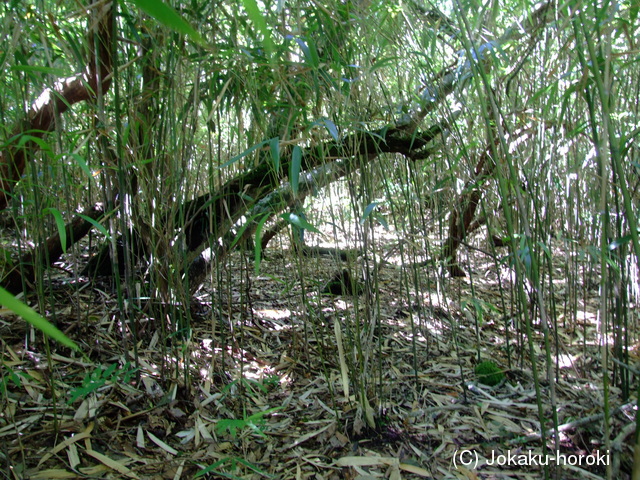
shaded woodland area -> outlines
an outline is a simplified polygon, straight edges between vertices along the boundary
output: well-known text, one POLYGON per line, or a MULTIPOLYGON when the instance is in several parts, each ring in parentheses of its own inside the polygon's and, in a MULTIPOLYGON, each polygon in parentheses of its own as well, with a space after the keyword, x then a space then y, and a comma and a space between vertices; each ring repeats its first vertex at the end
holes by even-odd
POLYGON ((640 363, 638 332, 640 164, 639 160, 640 34, 637 3, 397 2, 366 0, 119 1, 6 1, 0 8, 0 140, 0 404, 0 475, 4 478, 235 478, 640 479, 640 445, 636 426, 640 363))

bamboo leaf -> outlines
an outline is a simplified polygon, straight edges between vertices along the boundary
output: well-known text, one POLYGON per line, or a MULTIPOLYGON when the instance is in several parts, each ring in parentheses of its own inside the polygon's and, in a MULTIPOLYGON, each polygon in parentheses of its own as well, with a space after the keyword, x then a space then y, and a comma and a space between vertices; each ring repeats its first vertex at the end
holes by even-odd
POLYGON ((229 250, 233 249, 237 243, 241 240, 247 228, 253 224, 254 220, 260 216, 260 214, 256 214, 246 220, 246 221, 238 230, 232 242, 229 247, 229 250))
POLYGON ((158 0, 131 0, 132 3, 162 24, 177 32, 188 36, 197 43, 201 45, 206 45, 205 41, 199 33, 170 6, 163 2, 158 0))
POLYGON ((252 146, 241 153, 235 156, 228 161, 223 164, 219 167, 217 167, 221 169, 231 165, 241 159, 258 149, 261 148, 272 141, 274 139, 269 139, 252 146))
POLYGON ((309 45, 301 38, 295 38, 296 43, 299 45, 305 57, 307 64, 313 68, 319 68, 319 57, 315 46, 310 39, 309 41, 310 43, 309 45))
POLYGON ((311 232, 323 235, 318 229, 311 224, 301 216, 293 213, 285 213, 280 216, 291 224, 299 228, 311 231, 311 232))
POLYGON ((33 65, 15 65, 10 67, 10 70, 15 71, 30 72, 34 72, 52 75, 52 76, 57 77, 63 77, 67 76, 67 72, 64 69, 58 68, 49 67, 33 65))
POLYGON ((66 247, 67 243, 66 230, 64 220, 61 213, 58 209, 54 208, 47 208, 43 211, 45 214, 50 213, 54 217, 60 238, 61 247, 64 253, 66 253, 66 247))
POLYGON ((109 233, 105 227, 97 221, 90 217, 82 214, 78 214, 79 217, 90 223, 108 239, 110 237, 109 233))
POLYGON ((41 331, 46 335, 56 341, 74 350, 78 351, 81 349, 76 344, 57 328, 28 306, 9 293, 4 288, 0 287, 0 304, 22 317, 26 321, 41 331))
POLYGON ((388 67, 392 67, 396 66, 399 59, 399 57, 395 56, 385 57, 378 60, 370 67, 370 72, 372 73, 377 70, 388 67))
POLYGON ((371 215, 374 210, 378 205, 378 202, 373 202, 366 206, 363 214, 361 220, 361 225, 362 223, 363 225, 367 218, 371 215))
POLYGON ((76 153, 70 153, 69 155, 78 165, 81 169, 87 176, 89 178, 93 178, 93 175, 86 161, 83 157, 76 153))
POLYGON ((325 117, 321 119, 321 121, 325 126, 335 141, 339 141, 339 135, 338 130, 335 124, 329 119, 325 117))
POLYGON ((263 45, 270 58, 274 50, 274 46, 270 31, 268 28, 266 21, 259 8, 255 0, 243 0, 243 4, 248 16, 251 21, 262 34, 263 36, 263 45))
POLYGON ((280 169, 280 161, 279 136, 271 139, 269 143, 270 145, 270 149, 274 170, 277 174, 280 169))
POLYGON ((51 152, 50 145, 46 141, 41 138, 32 135, 26 134, 22 134, 18 142, 17 147, 20 148, 24 147, 29 141, 36 143, 40 148, 42 150, 46 152, 51 152))
POLYGON ((299 182, 299 177, 301 168, 302 152, 301 148, 296 145, 293 150, 292 155, 292 161, 290 165, 289 174, 289 179, 292 191, 295 196, 298 192, 299 182))

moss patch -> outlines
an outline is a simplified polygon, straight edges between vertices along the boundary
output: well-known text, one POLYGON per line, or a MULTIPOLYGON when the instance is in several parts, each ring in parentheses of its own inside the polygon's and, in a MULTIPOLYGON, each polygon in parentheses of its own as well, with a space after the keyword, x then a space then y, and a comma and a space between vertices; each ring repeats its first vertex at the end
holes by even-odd
POLYGON ((500 368, 492 361, 483 361, 476 366, 475 371, 479 382, 485 385, 490 386, 494 386, 501 382, 504 378, 504 375, 500 368))

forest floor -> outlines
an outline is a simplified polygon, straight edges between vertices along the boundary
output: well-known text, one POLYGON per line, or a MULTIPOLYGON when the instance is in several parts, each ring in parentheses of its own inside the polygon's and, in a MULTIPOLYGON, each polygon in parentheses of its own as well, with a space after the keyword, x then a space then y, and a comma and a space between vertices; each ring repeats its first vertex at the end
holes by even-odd
POLYGON ((547 336, 552 368, 547 371, 545 343, 535 309, 531 339, 540 381, 537 387, 530 366, 531 349, 513 310, 512 272, 477 250, 461 248, 465 267, 473 274, 465 278, 440 278, 432 267, 401 268, 398 239, 382 231, 378 251, 387 259, 377 274, 377 285, 367 285, 361 295, 319 295, 323 285, 344 263, 326 256, 300 258, 276 245, 268 250, 256 276, 252 261, 237 252, 214 284, 202 287, 190 308, 192 335, 184 339, 161 331, 179 315, 180 306, 167 307, 167 322, 146 316, 130 305, 139 340, 135 350, 116 297, 107 285, 54 282, 55 307, 46 307, 46 316, 83 347, 85 360, 52 343, 49 357, 43 341, 18 318, 5 311, 0 319, 2 350, 0 444, 4 478, 117 478, 170 479, 191 478, 206 468, 205 478, 351 479, 402 478, 466 479, 543 479, 542 452, 539 418, 544 418, 551 473, 562 479, 605 478, 607 463, 617 478, 627 478, 630 471, 635 408, 614 383, 609 389, 610 456, 605 456, 604 395, 597 338, 598 290, 588 280, 576 297, 565 275, 567 257, 558 245, 553 266, 557 328, 547 336), (492 361, 505 373, 505 379, 491 388, 479 382, 474 370, 479 357, 492 361), (560 427, 557 437, 552 433, 554 414, 560 427), (140 370, 132 369, 136 355, 140 370))

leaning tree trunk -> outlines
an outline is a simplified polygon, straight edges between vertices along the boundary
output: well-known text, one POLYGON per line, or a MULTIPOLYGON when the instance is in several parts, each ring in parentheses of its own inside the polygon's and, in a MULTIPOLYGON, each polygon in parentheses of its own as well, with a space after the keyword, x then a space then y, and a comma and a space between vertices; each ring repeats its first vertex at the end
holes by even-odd
POLYGON ((442 258, 447 264, 447 268, 451 277, 462 277, 466 275, 463 269, 458 265, 457 258, 457 251, 461 243, 469 232, 469 228, 476 215, 476 211, 482 196, 484 187, 481 186, 484 182, 486 178, 491 176, 495 170, 495 163, 493 158, 491 158, 491 145, 482 154, 475 168, 475 175, 471 180, 467 181, 462 192, 457 199, 451 213, 449 220, 448 236, 443 245, 442 258), (461 208, 457 208, 458 204, 461 208))
MULTIPOLYGON (((390 126, 368 133, 357 132, 347 136, 340 141, 332 141, 303 150, 301 170, 309 172, 321 165, 336 159, 345 159, 351 165, 346 171, 353 171, 359 167, 362 161, 372 160, 382 153, 400 153, 411 159, 426 158, 431 152, 424 146, 443 130, 443 125, 437 125, 425 131, 420 131, 419 126, 429 112, 433 111, 447 95, 463 87, 472 75, 473 67, 468 59, 458 66, 446 69, 436 76, 434 85, 427 87, 421 103, 414 113, 390 126)), ((221 226, 215 232, 221 239, 247 209, 243 197, 263 198, 275 189, 281 188, 281 178, 274 179, 268 164, 263 164, 230 181, 218 191, 228 195, 207 194, 187 202, 184 211, 189 213, 181 228, 188 251, 197 257, 196 253, 209 238, 212 225, 221 226)), ((101 7, 94 32, 97 47, 86 73, 57 82, 53 90, 46 90, 34 105, 29 115, 27 128, 40 130, 44 132, 53 130, 56 116, 65 111, 69 105, 84 100, 89 100, 101 95, 108 89, 111 66, 113 13, 108 5, 101 7)), ((31 142, 28 149, 11 146, 0 154, 0 210, 6 207, 10 193, 25 168, 28 152, 38 147, 31 142)), ((519 38, 525 33, 534 35, 547 20, 548 2, 531 14, 525 28, 519 23, 507 31, 498 42, 493 42, 491 47, 519 38)), ((483 62, 483 68, 489 69, 490 61, 485 49, 479 48, 474 62, 483 62)), ((281 164, 282 172, 287 172, 291 158, 281 164)), ((57 255, 48 255, 51 263, 57 255)), ((470 205, 478 203, 471 197, 470 205)), ((456 235, 451 245, 455 247, 456 235)))
MULTIPOLYGON (((250 217, 272 215, 288 209, 297 199, 286 181, 283 185, 279 177, 275 178, 271 173, 272 167, 267 163, 262 163, 253 169, 229 181, 215 192, 203 195, 183 204, 184 219, 181 230, 185 247, 188 252, 187 263, 195 261, 210 242, 210 232, 215 231, 217 237, 223 239, 227 237, 233 226, 243 215, 250 217), (246 206, 246 197, 257 199, 252 205, 246 206)), ((299 194, 303 196, 314 188, 322 187, 360 168, 363 161, 372 161, 381 153, 399 153, 412 158, 426 156, 424 147, 446 128, 446 121, 423 132, 407 133, 406 128, 390 127, 367 133, 355 133, 338 142, 332 141, 303 150, 302 157, 302 168, 304 172, 300 174, 299 194)), ((84 273, 90 277, 98 272, 107 273, 111 261, 106 254, 101 262, 84 273)), ((281 172, 288 172, 292 159, 288 158, 281 162, 281 172)), ((216 248, 216 258, 220 259, 226 252, 224 245, 216 248)), ((256 223, 245 230, 244 236, 251 235, 255 230, 256 223)), ((202 269, 202 262, 197 260, 197 269, 202 269)))
MULTIPOLYGON (((494 140, 494 146, 488 145, 482 154, 476 166, 473 178, 467 181, 462 192, 456 200, 455 204, 461 208, 453 207, 449 221, 448 236, 444 243, 441 258, 447 262, 447 269, 451 277, 463 277, 467 275, 457 262, 457 250, 468 234, 482 225, 483 221, 476 218, 476 212, 483 195, 487 179, 493 178, 496 168, 496 162, 492 155, 494 150, 499 151, 501 140, 496 136, 494 140)), ((530 128, 522 128, 512 134, 509 143, 518 142, 524 136, 531 134, 530 128)), ((495 243, 497 239, 491 239, 495 243)))
POLYGON ((52 88, 45 89, 31 107, 24 122, 14 129, 11 142, 0 154, 0 210, 4 210, 8 205, 13 189, 20 179, 30 158, 38 148, 38 143, 30 140, 23 144, 20 140, 21 135, 26 133, 33 137, 42 138, 55 127, 56 119, 72 105, 82 101, 93 100, 106 93, 110 86, 113 61, 112 56, 113 9, 110 2, 103 2, 91 10, 89 21, 91 38, 95 38, 95 47, 92 51, 86 71, 75 76, 57 80, 52 88))
MULTIPOLYGON (((30 158, 38 148, 38 142, 30 140, 21 144, 20 135, 26 134, 36 138, 41 138, 54 129, 58 117, 76 103, 83 101, 92 101, 105 94, 110 86, 113 61, 112 56, 112 35, 114 23, 114 13, 110 2, 103 2, 93 8, 88 22, 90 31, 96 47, 92 50, 86 71, 73 77, 57 80, 52 88, 45 89, 33 104, 25 120, 13 130, 12 140, 0 154, 0 211, 7 207, 14 187, 21 177, 30 158)), ((94 224, 89 220, 98 221, 105 215, 102 205, 95 205, 87 208, 65 226, 66 244, 64 246, 59 232, 50 237, 42 244, 25 254, 19 261, 20 267, 12 268, 1 280, 2 286, 12 293, 18 293, 35 281, 35 262, 42 258, 49 265, 57 261, 66 249, 85 236, 94 224)))
MULTIPOLYGON (((475 68, 468 59, 461 65, 443 70, 436 75, 433 84, 426 87, 421 97, 421 104, 410 114, 397 121, 394 127, 387 127, 368 133, 354 133, 337 142, 329 142, 304 150, 301 169, 311 173, 329 159, 344 159, 347 166, 332 181, 351 171, 359 169, 362 161, 373 161, 380 153, 399 153, 413 160, 426 158, 433 152, 425 146, 434 138, 448 128, 447 121, 443 121, 422 132, 417 129, 428 113, 433 112, 442 101, 454 91, 463 89, 475 68)), ((495 47, 520 38, 526 34, 535 37, 548 20, 550 3, 543 3, 525 21, 516 23, 504 33, 498 41, 479 48, 475 53, 475 62, 482 62, 482 68, 488 70, 491 64, 488 52, 495 47)), ((240 178, 231 182, 226 192, 241 192, 246 185, 245 195, 260 199, 268 191, 281 187, 268 182, 273 178, 269 175, 270 166, 265 163, 240 178)), ((463 237, 462 233, 474 217, 481 194, 480 190, 470 193, 461 225, 456 218, 450 240, 443 249, 454 255, 463 237)), ((192 225, 187 232, 187 243, 191 251, 201 250, 206 237, 202 232, 208 232, 211 221, 220 221, 223 217, 212 218, 201 210, 191 221, 192 225)), ((236 210, 240 206, 245 207, 238 195, 234 202, 233 195, 227 199, 232 220, 222 229, 218 229, 218 234, 225 235, 246 209, 236 210)), ((484 170, 486 176, 491 173, 495 165, 483 155, 477 168, 478 175, 484 170)), ((201 204, 211 204, 211 197, 207 195, 195 201, 201 204)), ((282 171, 287 172, 291 159, 282 164, 282 171)), ((222 205, 210 209, 211 212, 222 211, 222 205)), ((255 230, 255 224, 253 229, 244 230, 246 236, 255 230)), ((454 111, 452 119, 459 113, 454 111)), ((291 198, 289 203, 294 202, 296 198, 291 198)))

